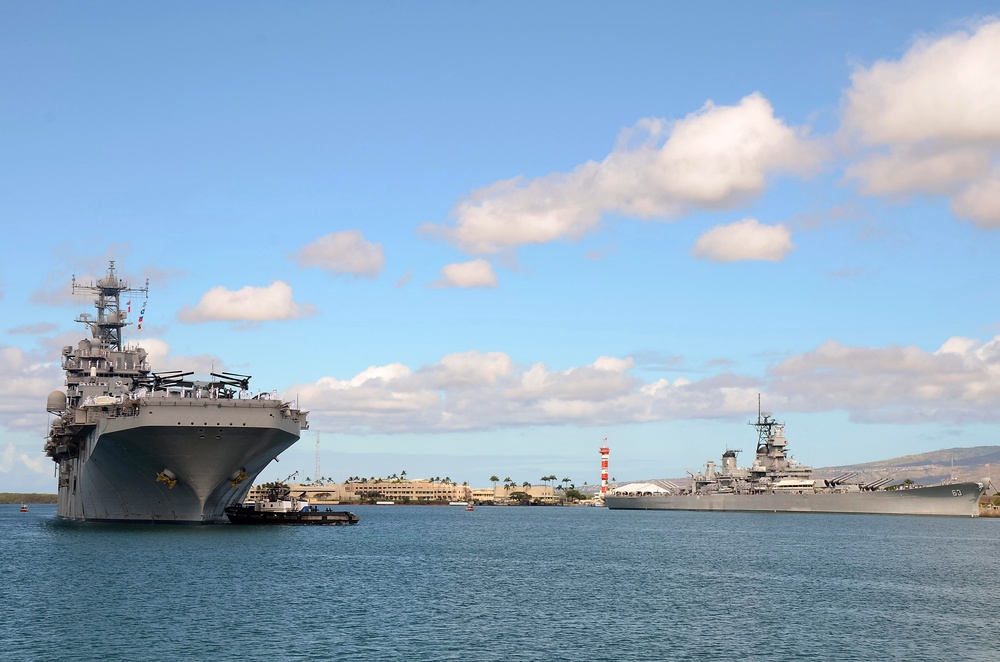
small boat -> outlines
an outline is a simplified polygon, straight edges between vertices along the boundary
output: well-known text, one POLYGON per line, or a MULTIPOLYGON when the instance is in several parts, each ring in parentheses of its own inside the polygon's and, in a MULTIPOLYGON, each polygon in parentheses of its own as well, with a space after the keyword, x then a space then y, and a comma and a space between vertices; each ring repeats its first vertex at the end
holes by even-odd
POLYGON ((29 511, 28 507, 24 504, 22 504, 20 508, 20 512, 29 512, 29 511))
POLYGON ((472 511, 474 510, 474 506, 471 504, 470 504, 464 509, 467 511, 472 511))
POLYGON ((314 505, 310 505, 307 499, 291 496, 287 484, 280 483, 269 488, 265 498, 249 504, 233 505, 226 508, 225 513, 232 524, 255 524, 273 525, 277 524, 300 525, 355 525, 361 520, 356 514, 346 511, 334 511, 328 508, 322 510, 314 505))

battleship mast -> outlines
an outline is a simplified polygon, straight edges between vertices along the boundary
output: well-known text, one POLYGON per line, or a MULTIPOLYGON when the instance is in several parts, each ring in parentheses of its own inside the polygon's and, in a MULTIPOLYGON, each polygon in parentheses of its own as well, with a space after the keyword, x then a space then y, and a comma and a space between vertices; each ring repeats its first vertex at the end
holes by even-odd
POLYGON ((771 442, 772 432, 773 428, 783 426, 775 420, 770 412, 761 412, 761 405, 760 394, 758 394, 758 417, 756 422, 750 422, 749 424, 757 429, 758 433, 758 439, 756 453, 758 456, 762 454, 766 456, 771 442))

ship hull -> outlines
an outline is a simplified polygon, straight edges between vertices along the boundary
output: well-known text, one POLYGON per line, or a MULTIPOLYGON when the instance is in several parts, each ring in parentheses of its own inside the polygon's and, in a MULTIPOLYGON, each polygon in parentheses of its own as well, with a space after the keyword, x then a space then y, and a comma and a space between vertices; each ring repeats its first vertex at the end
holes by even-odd
POLYGON ((623 496, 608 495, 605 499, 606 506, 612 510, 678 510, 701 511, 876 514, 950 516, 978 517, 978 500, 985 489, 981 484, 969 482, 912 489, 868 492, 832 493, 817 492, 745 495, 741 494, 667 495, 623 496))
POLYGON ((232 506, 226 509, 226 513, 231 523, 239 525, 355 525, 361 519, 351 511, 323 511, 315 510, 280 512, 257 511, 251 506, 232 506))
POLYGON ((256 477, 271 461, 299 439, 300 420, 284 415, 280 401, 207 401, 156 399, 142 403, 137 416, 103 418, 87 433, 78 456, 59 459, 59 485, 57 514, 64 519, 90 521, 200 524, 226 522, 225 507, 242 502, 256 477), (177 482, 161 480, 168 471, 177 482))

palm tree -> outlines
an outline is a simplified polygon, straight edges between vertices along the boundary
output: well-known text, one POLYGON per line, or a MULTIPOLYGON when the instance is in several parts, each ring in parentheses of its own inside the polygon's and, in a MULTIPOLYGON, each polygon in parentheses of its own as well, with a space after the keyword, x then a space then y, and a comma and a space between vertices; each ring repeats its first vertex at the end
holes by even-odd
POLYGON ((526 488, 530 488, 531 487, 531 483, 527 481, 522 482, 522 486, 526 488))
POLYGON ((399 473, 401 479, 404 479, 407 474, 408 473, 404 470, 399 473))
POLYGON ((571 481, 571 479, 567 477, 564 477, 561 482, 564 484, 564 491, 565 489, 565 484, 570 483, 571 481))
POLYGON ((500 481, 499 477, 495 475, 492 475, 489 480, 493 483, 494 490, 495 490, 497 485, 500 481))

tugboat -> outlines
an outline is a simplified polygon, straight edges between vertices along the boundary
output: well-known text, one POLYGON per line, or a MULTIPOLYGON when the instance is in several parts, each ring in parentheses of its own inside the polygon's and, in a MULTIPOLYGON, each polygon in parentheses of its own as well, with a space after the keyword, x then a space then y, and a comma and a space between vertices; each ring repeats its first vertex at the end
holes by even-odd
POLYGON ((321 510, 316 505, 310 505, 306 498, 292 496, 288 485, 282 481, 270 485, 264 498, 248 504, 230 506, 225 509, 225 513, 232 524, 246 524, 269 525, 281 524, 296 525, 355 525, 361 520, 358 515, 348 511, 334 511, 328 508, 321 510))

